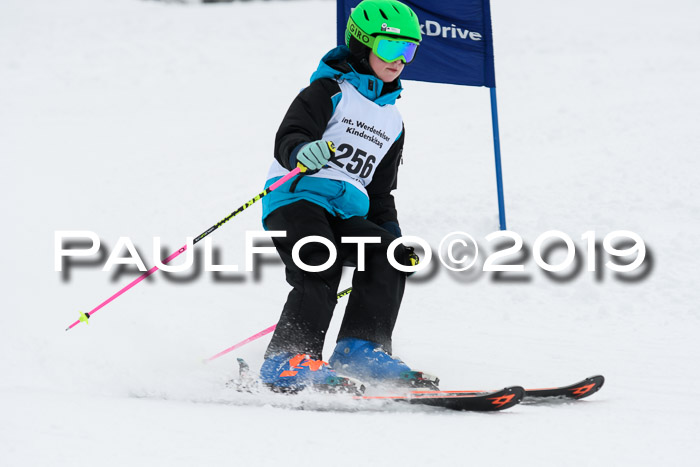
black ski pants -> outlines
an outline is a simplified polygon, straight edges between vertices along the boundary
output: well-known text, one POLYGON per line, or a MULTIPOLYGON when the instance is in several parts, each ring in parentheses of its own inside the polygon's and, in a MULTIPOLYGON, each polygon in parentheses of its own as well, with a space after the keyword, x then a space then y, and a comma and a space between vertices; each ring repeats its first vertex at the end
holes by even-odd
MULTIPOLYGON (((277 326, 265 355, 267 357, 283 352, 306 353, 317 359, 321 359, 324 341, 337 301, 336 297, 344 263, 357 264, 358 245, 354 243, 341 243, 341 237, 381 237, 381 243, 365 244, 365 271, 355 270, 352 281, 352 289, 337 340, 353 337, 374 342, 382 346, 385 351, 391 353, 391 339, 404 291, 406 274, 394 268, 389 262, 386 255, 387 247, 396 237, 381 227, 361 217, 342 219, 334 216, 318 205, 305 201, 299 201, 274 210, 266 219, 268 230, 286 230, 286 237, 277 237, 272 239, 285 266, 286 280, 293 288, 289 294, 277 326), (333 243, 338 254, 335 262, 326 270, 319 272, 307 272, 298 267, 292 259, 292 249, 298 240, 312 235, 325 237, 333 243)), ((313 241, 300 248, 299 257, 305 264, 315 266, 323 264, 330 258, 327 246, 313 241)), ((393 255, 399 264, 408 264, 408 253, 402 245, 398 245, 393 255)))

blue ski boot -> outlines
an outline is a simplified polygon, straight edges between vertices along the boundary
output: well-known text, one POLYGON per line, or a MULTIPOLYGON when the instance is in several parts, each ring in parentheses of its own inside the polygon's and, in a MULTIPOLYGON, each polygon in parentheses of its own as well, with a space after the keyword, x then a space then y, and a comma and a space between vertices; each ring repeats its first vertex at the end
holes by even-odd
POLYGON ((329 361, 330 366, 341 375, 348 376, 364 382, 404 387, 438 389, 439 379, 435 377, 418 371, 414 371, 399 359, 388 354, 378 344, 368 341, 355 338, 346 338, 339 341, 329 361))
POLYGON ((365 389, 348 378, 339 376, 326 362, 319 360, 313 360, 308 354, 281 353, 266 359, 261 367, 260 374, 262 383, 273 391, 288 393, 294 393, 307 389, 312 389, 327 392, 343 392, 360 393, 365 389))

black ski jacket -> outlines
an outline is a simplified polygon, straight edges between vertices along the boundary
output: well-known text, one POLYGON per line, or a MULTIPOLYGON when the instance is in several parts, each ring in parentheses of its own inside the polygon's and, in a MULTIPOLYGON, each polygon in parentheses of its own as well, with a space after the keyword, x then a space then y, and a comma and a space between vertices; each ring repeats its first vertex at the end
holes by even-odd
MULTIPOLYGON (((358 63, 351 67, 348 58, 328 61, 324 63, 338 73, 332 77, 312 78, 311 84, 299 93, 291 104, 276 134, 274 152, 275 159, 287 170, 292 170, 296 165, 296 154, 305 144, 322 138, 335 108, 334 98, 341 93, 338 81, 348 73, 357 73, 356 69, 363 68, 358 63)), ((377 168, 371 182, 365 187, 369 196, 369 208, 367 219, 383 227, 397 236, 401 236, 394 197, 391 192, 397 188, 397 178, 399 166, 402 161, 402 155, 405 136, 405 128, 403 128, 400 137, 394 142, 377 168)), ((399 79, 391 83, 383 83, 373 76, 368 82, 381 89, 376 98, 398 99, 401 89, 399 79)), ((362 89, 357 90, 366 96, 362 89)))

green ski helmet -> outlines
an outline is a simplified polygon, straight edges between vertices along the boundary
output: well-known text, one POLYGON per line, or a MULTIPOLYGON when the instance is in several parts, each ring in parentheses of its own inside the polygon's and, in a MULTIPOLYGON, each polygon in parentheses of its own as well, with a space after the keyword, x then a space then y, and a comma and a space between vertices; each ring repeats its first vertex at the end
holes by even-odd
POLYGON ((371 50, 384 61, 391 62, 401 58, 404 63, 410 63, 413 59, 421 39, 420 25, 417 16, 410 7, 396 0, 364 0, 353 10, 348 20, 345 37, 346 45, 352 49, 355 41, 371 50))

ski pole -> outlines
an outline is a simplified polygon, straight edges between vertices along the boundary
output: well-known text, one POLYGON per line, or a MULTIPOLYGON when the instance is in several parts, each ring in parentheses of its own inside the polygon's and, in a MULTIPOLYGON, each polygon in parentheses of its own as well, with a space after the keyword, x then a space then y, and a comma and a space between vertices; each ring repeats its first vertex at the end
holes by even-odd
MULTIPOLYGON (((249 343, 261 337, 274 331, 277 325, 275 324, 261 331, 226 349, 212 356, 205 360, 205 362, 212 361, 224 355, 249 343)), ((337 294, 337 299, 341 298, 351 293, 352 289, 351 287, 342 291, 337 294)))
MULTIPOLYGON (((264 197, 304 170, 299 166, 294 169, 247 202, 202 233, 193 240, 193 245, 197 243, 227 222, 264 197)), ((80 317, 65 330, 70 330, 81 322, 85 322, 87 324, 90 317, 99 310, 139 283, 149 276, 156 272, 159 268, 156 266, 153 267, 87 313, 79 311, 80 317)), ((166 264, 173 260, 187 249, 187 244, 186 244, 164 260, 162 264, 166 264)))

